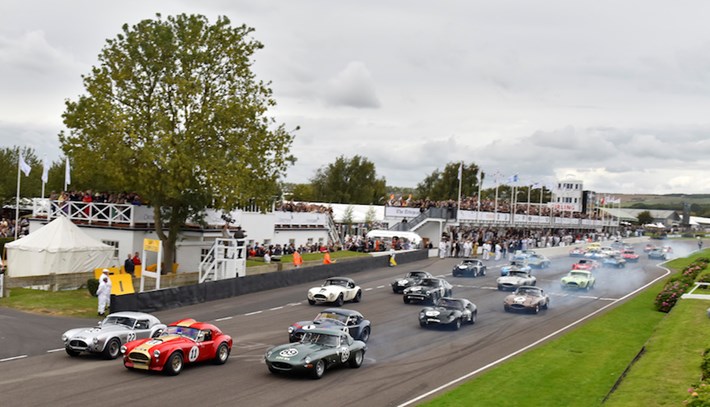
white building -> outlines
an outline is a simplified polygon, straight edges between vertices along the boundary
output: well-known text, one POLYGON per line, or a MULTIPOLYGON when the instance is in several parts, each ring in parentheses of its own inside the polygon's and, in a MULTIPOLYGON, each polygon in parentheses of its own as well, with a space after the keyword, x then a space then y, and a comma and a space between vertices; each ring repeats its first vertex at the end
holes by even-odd
POLYGON ((583 182, 579 180, 566 179, 568 180, 559 180, 553 192, 552 201, 549 205, 552 209, 562 212, 582 212, 583 196, 583 182))

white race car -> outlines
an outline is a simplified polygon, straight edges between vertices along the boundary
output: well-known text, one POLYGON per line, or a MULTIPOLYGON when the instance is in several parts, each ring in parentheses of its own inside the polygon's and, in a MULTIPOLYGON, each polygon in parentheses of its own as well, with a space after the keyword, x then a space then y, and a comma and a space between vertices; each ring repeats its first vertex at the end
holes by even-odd
POLYGON ((317 303, 332 303, 337 306, 342 306, 345 301, 360 302, 362 294, 361 288, 355 284, 352 279, 343 277, 330 277, 320 287, 316 287, 309 289, 307 296, 309 304, 313 305, 317 303))
POLYGON ((502 276, 497 279, 497 286, 498 290, 515 290, 521 286, 536 286, 536 277, 532 276, 526 271, 513 269, 508 276, 502 276))

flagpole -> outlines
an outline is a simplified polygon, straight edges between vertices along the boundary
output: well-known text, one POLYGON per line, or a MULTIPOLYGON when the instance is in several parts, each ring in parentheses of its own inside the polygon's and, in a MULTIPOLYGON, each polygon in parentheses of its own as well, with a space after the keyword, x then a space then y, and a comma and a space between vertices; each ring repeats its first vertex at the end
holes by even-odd
POLYGON ((481 193, 482 175, 479 167, 478 176, 478 185, 477 206, 477 222, 480 222, 480 211, 481 197, 481 193))
POLYGON ((530 183, 528 186, 528 190, 527 209, 527 221, 529 224, 530 216, 530 208, 531 192, 532 186, 530 183))
POLYGON ((20 161, 18 158, 17 184, 16 203, 16 212, 15 221, 14 234, 14 238, 16 241, 18 237, 19 217, 19 200, 20 190, 21 174, 20 161))
POLYGON ((456 219, 458 223, 459 221, 459 213, 461 209, 460 204, 461 206, 461 190, 462 186, 463 170, 463 161, 461 161, 458 174, 458 182, 459 180, 458 189, 458 195, 457 212, 456 219))
POLYGON ((494 211, 494 223, 497 223, 498 203, 498 192, 499 184, 498 179, 498 175, 496 172, 495 179, 496 185, 495 192, 494 211))

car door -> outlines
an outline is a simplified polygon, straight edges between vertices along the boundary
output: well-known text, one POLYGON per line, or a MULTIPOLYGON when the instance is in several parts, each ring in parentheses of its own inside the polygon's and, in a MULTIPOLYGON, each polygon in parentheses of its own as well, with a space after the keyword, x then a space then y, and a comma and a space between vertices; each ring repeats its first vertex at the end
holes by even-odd
POLYGON ((212 359, 215 354, 213 333, 208 329, 202 329, 198 334, 196 345, 198 349, 198 354, 196 360, 189 360, 192 362, 199 362, 207 360, 212 359))
POLYGON ((150 329, 150 322, 146 319, 139 319, 136 323, 133 330, 129 335, 129 341, 137 339, 141 339, 148 338, 150 335, 151 330, 150 329), (132 335, 133 339, 130 339, 132 335))

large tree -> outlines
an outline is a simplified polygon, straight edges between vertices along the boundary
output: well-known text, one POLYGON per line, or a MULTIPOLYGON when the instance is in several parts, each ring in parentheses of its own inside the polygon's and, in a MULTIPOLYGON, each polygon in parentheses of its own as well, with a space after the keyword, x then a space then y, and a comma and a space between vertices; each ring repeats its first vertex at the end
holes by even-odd
MULTIPOLYGON (((475 163, 468 164, 457 162, 449 162, 441 172, 437 167, 431 174, 426 176, 424 180, 417 185, 416 193, 419 198, 441 201, 451 199, 455 200, 458 199, 459 187, 459 168, 461 168, 461 196, 466 197, 475 196, 478 192, 479 175, 480 169, 475 163)), ((481 178, 485 179, 485 174, 481 174, 481 178)))
POLYGON ((332 163, 318 169, 311 181, 313 188, 313 196, 315 200, 323 202, 357 204, 378 204, 386 192, 386 183, 384 178, 377 178, 375 164, 365 158, 356 155, 350 159, 340 156, 332 163))
POLYGON ((102 188, 136 192, 149 202, 154 211, 156 233, 165 245, 165 262, 169 265, 174 259, 175 242, 187 219, 200 217, 206 206, 229 211, 246 202, 267 203, 277 192, 277 181, 294 159, 288 154, 294 136, 266 113, 275 104, 269 85, 257 80, 252 70, 252 55, 264 45, 250 37, 254 29, 243 25, 234 28, 227 17, 220 17, 211 25, 205 16, 181 14, 164 19, 158 14, 155 19, 144 20, 133 26, 124 25, 116 38, 108 40, 98 56, 99 64, 82 78, 86 93, 73 100, 67 100, 63 117, 70 134, 62 132, 59 136, 63 151, 72 159, 72 178, 82 185, 91 180, 100 181, 102 188))

